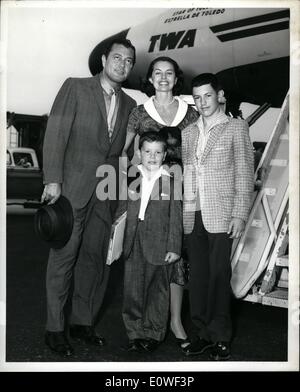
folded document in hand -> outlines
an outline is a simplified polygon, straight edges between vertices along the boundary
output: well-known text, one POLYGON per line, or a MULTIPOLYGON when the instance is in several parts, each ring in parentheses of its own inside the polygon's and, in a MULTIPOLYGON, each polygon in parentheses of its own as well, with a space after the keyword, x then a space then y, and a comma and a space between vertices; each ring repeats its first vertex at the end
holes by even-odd
POLYGON ((106 263, 107 265, 111 265, 113 261, 117 260, 121 255, 122 253, 123 247, 123 243, 125 227, 126 222, 127 212, 124 212, 114 223, 112 226, 108 252, 106 263))

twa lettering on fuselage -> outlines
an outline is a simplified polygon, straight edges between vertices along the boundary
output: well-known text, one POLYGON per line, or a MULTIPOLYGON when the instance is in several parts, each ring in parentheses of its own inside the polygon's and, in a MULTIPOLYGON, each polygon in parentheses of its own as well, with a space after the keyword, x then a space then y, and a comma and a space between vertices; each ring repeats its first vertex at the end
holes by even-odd
MULTIPOLYGON (((289 28, 289 10, 284 10, 271 13, 242 19, 220 24, 209 26, 210 31, 222 42, 231 41, 239 39, 287 29, 289 28)), ((150 37, 150 44, 148 49, 148 53, 151 53, 155 51, 160 51, 176 49, 181 49, 185 47, 189 48, 194 47, 197 29, 190 29, 155 35, 150 37)), ((172 17, 165 20, 164 23, 169 23, 180 20, 221 13, 225 12, 225 9, 206 9, 206 11, 186 13, 186 10, 175 12, 172 17)))
MULTIPOLYGON (((150 40, 150 44, 148 49, 148 53, 151 53, 155 51, 160 51, 176 49, 180 49, 186 47, 190 48, 194 46, 197 29, 190 29, 188 30, 184 30, 167 33, 151 36, 150 40)), ((174 22, 206 16, 221 14, 225 12, 225 9, 194 8, 190 8, 188 9, 178 10, 174 12, 171 16, 165 19, 162 23, 167 24, 174 22)))
POLYGON ((196 28, 191 30, 175 32, 172 32, 168 34, 155 35, 150 38, 150 45, 148 51, 149 53, 153 52, 157 43, 159 46, 159 51, 175 49, 180 49, 186 46, 189 47, 193 47, 195 42, 196 28))

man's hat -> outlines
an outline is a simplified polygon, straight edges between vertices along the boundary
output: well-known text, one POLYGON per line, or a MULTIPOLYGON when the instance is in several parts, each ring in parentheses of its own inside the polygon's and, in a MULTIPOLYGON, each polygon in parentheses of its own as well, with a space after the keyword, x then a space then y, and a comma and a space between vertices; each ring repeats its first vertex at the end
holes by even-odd
POLYGON ((45 205, 38 209, 35 215, 35 230, 38 236, 48 244, 51 248, 58 249, 62 248, 66 244, 70 238, 72 232, 73 226, 73 212, 72 207, 68 199, 63 196, 59 196, 61 197, 53 204, 49 205, 45 205))

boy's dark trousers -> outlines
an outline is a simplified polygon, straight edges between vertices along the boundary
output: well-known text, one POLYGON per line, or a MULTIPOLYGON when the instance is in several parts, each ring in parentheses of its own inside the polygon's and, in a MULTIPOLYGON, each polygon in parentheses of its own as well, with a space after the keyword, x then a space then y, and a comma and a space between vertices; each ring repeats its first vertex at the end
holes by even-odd
POLYGON ((198 336, 209 341, 217 342, 220 341, 229 342, 232 334, 232 326, 230 313, 231 291, 230 281, 231 277, 231 264, 230 260, 232 241, 227 233, 210 233, 206 231, 202 220, 201 211, 196 211, 195 216, 195 223, 192 233, 186 236, 186 240, 188 256, 190 266, 188 286, 191 316, 193 322, 197 329, 198 336))
POLYGON ((129 340, 141 338, 151 338, 158 341, 162 341, 165 337, 169 312, 170 289, 169 282, 169 274, 171 270, 169 265, 152 265, 145 260, 143 253, 143 241, 151 241, 151 238, 147 237, 144 228, 144 221, 139 221, 137 228, 132 251, 125 264, 123 310, 122 314, 126 330, 129 340))

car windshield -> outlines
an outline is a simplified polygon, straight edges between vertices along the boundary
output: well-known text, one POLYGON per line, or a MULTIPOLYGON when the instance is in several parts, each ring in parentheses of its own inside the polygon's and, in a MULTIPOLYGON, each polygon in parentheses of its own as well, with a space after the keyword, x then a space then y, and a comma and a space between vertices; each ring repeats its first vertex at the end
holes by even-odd
POLYGON ((15 152, 14 151, 13 156, 16 166, 25 167, 25 168, 29 167, 33 167, 33 162, 32 157, 30 153, 20 152, 15 152))

